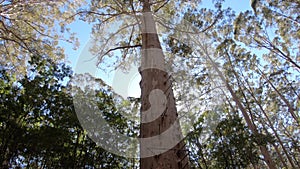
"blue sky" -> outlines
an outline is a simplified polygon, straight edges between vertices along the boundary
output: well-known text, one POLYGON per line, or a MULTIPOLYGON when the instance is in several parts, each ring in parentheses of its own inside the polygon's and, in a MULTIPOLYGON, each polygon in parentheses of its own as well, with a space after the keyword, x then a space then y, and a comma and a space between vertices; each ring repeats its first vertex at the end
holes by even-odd
MULTIPOLYGON (((87 72, 94 76, 102 78, 107 84, 111 85, 113 81, 114 71, 109 74, 103 72, 97 69, 95 64, 93 64, 95 60, 90 60, 94 56, 89 52, 89 48, 91 47, 89 42, 91 33, 91 26, 85 22, 78 20, 70 25, 71 30, 76 33, 76 37, 79 39, 80 45, 78 49, 74 50, 72 45, 65 43, 61 43, 62 47, 64 47, 66 52, 68 62, 72 67, 74 71, 76 68, 76 73, 83 73, 87 72)), ((243 11, 251 9, 248 1, 236 0, 225 0, 224 7, 230 7, 237 12, 243 11)), ((138 85, 140 78, 136 70, 135 69, 136 73, 135 77, 131 79, 131 87, 129 87, 129 91, 133 97, 139 97, 139 91, 137 91, 138 85)), ((211 7, 211 0, 205 0, 201 3, 203 7, 211 7)))

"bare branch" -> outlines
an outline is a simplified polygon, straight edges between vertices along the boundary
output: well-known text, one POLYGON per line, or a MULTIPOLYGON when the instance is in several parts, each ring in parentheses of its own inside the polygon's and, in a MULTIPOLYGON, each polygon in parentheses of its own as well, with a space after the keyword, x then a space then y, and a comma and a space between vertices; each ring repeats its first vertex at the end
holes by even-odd
MULTIPOLYGON (((134 7, 133 4, 133 0, 130 0, 131 8, 133 12, 133 14, 137 23, 139 23, 139 18, 137 16, 137 12, 134 7)), ((139 26, 139 30, 142 30, 141 26, 142 25, 138 24, 139 26)))
MULTIPOLYGON (((130 44, 132 40, 133 35, 135 28, 134 30, 134 26, 133 25, 132 30, 129 38, 129 42, 128 40, 127 46, 130 46, 130 44)), ((122 57, 123 57, 124 60, 127 54, 128 54, 128 50, 130 48, 128 48, 126 49, 125 49, 124 53, 122 57)))
POLYGON ((291 17, 288 16, 284 14, 271 9, 268 9, 276 14, 274 15, 278 15, 277 16, 285 18, 299 25, 300 25, 300 22, 291 17))
POLYGON ((264 37, 260 36, 258 37, 263 41, 260 41, 256 39, 253 40, 257 43, 258 46, 263 47, 271 51, 272 52, 273 52, 282 58, 286 60, 292 64, 297 68, 299 69, 298 72, 300 69, 300 65, 298 65, 295 61, 282 51, 278 48, 268 39, 264 37))
POLYGON ((67 20, 71 19, 78 15, 83 14, 92 14, 100 16, 113 16, 114 17, 122 14, 124 13, 114 13, 116 14, 110 13, 101 13, 94 11, 80 11, 67 18, 65 19, 67 20))
MULTIPOLYGON (((155 8, 154 13, 156 13, 157 12, 167 4, 168 4, 169 0, 166 0, 163 4, 156 9, 155 8)), ((156 3, 164 2, 163 1, 165 0, 157 2, 156 3)))
MULTIPOLYGON (((114 48, 110 49, 101 56, 102 57, 108 54, 113 51, 121 49, 126 49, 133 48, 142 47, 142 45, 140 44, 136 44, 138 45, 125 46, 121 46, 114 48)), ((98 62, 97 65, 99 64, 98 62)))
MULTIPOLYGON (((118 34, 123 30, 131 26, 134 26, 138 23, 132 23, 134 24, 130 24, 123 27, 117 30, 116 32, 109 36, 108 40, 107 38, 104 44, 101 46, 105 47, 112 38, 114 36, 118 34)), ((101 50, 99 53, 101 54, 104 50, 101 50)), ((100 58, 104 56, 105 55, 101 55, 101 57, 100 58)), ((96 57, 91 58, 93 59, 96 57)))
POLYGON ((39 30, 37 29, 39 28, 37 28, 31 24, 31 23, 26 20, 23 20, 23 22, 24 22, 31 27, 37 32, 41 35, 46 36, 44 37, 54 38, 52 36, 45 34, 39 30))

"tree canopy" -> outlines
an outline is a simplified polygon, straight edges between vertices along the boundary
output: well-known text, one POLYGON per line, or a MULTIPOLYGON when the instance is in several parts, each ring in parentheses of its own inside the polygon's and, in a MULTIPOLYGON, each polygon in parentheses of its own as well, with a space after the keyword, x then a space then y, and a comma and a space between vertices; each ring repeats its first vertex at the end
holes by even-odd
MULTIPOLYGON (((166 70, 170 75, 167 80, 172 86, 181 128, 184 138, 186 157, 188 157, 188 167, 194 168, 300 168, 300 90, 299 86, 300 76, 300 1, 282 0, 250 0, 248 11, 236 11, 229 7, 224 7, 226 0, 213 0, 210 6, 203 6, 201 1, 182 1, 156 0, 149 3, 157 29, 160 43, 164 55, 166 70)), ((66 53, 60 42, 71 42, 77 47, 76 38, 68 24, 81 20, 93 25, 92 32, 93 46, 91 50, 97 60, 97 66, 101 69, 115 69, 120 67, 125 71, 133 64, 139 65, 142 61, 142 52, 145 48, 145 37, 142 26, 143 6, 144 1, 94 0, 86 2, 79 1, 2 0, 0 4, 0 133, 0 168, 139 168, 139 159, 118 156, 95 142, 95 138, 105 138, 105 134, 115 130, 127 137, 141 138, 139 112, 144 104, 143 98, 123 98, 100 78, 87 74, 77 74, 66 63, 66 53), (82 106, 89 106, 87 98, 91 99, 95 105, 90 110, 100 111, 110 128, 85 128, 86 125, 99 123, 97 113, 77 109, 82 106)), ((126 151, 138 152, 140 148, 127 145, 116 145, 111 140, 110 144, 126 151)), ((159 161, 160 156, 153 156, 159 161)))

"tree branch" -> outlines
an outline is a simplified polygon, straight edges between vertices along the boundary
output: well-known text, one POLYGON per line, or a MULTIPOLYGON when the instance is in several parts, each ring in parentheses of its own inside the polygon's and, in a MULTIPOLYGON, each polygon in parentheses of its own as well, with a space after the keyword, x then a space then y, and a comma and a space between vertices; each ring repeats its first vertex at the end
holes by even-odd
MULTIPOLYGON (((121 46, 113 48, 110 49, 100 56, 100 58, 101 58, 106 55, 113 51, 121 49, 126 49, 133 48, 142 47, 142 45, 141 44, 137 44, 137 45, 123 46, 121 46)), ((101 63, 98 63, 101 61, 99 61, 97 64, 97 65, 101 63)))
MULTIPOLYGON (((215 19, 212 24, 211 24, 207 27, 202 30, 198 31, 192 31, 194 32, 186 30, 185 30, 174 28, 171 27, 167 25, 161 21, 157 20, 156 22, 157 22, 163 26, 168 29, 170 29, 185 33, 194 34, 204 33, 206 31, 210 29, 216 24, 219 19, 219 17, 221 13, 219 13, 215 19)), ((158 18, 160 18, 159 16, 158 18)))
MULTIPOLYGON (((156 13, 157 12, 167 4, 168 4, 169 0, 166 0, 163 4, 156 9, 155 8, 154 13, 156 13)), ((164 2, 162 1, 158 1, 160 2, 155 2, 157 3, 164 2)))

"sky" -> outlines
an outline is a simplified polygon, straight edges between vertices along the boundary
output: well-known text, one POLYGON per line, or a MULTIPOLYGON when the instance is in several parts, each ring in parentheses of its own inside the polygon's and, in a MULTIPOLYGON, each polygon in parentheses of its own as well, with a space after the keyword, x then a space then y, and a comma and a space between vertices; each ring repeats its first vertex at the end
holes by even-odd
MULTIPOLYGON (((92 75, 102 79, 109 85, 113 86, 117 93, 121 94, 123 96, 140 97, 140 90, 139 86, 140 76, 138 73, 137 68, 132 69, 129 75, 123 73, 119 69, 117 72, 113 71, 109 73, 105 73, 105 72, 98 69, 95 64, 96 59, 92 59, 93 55, 88 51, 91 47, 91 30, 92 26, 82 21, 78 20, 70 25, 71 30, 76 33, 76 37, 79 39, 80 45, 75 51, 72 45, 65 43, 61 43, 61 46, 65 48, 66 53, 68 62, 76 73, 89 73, 92 75), (121 79, 123 79, 119 77, 124 77, 128 79, 121 82, 128 85, 128 90, 127 88, 128 93, 124 93, 124 86, 114 85, 117 80, 119 85, 121 79)), ((230 7, 234 10, 238 12, 247 10, 251 9, 248 0, 225 0, 224 7, 230 7)), ((201 3, 203 7, 211 7, 211 0, 205 0, 201 3)))

